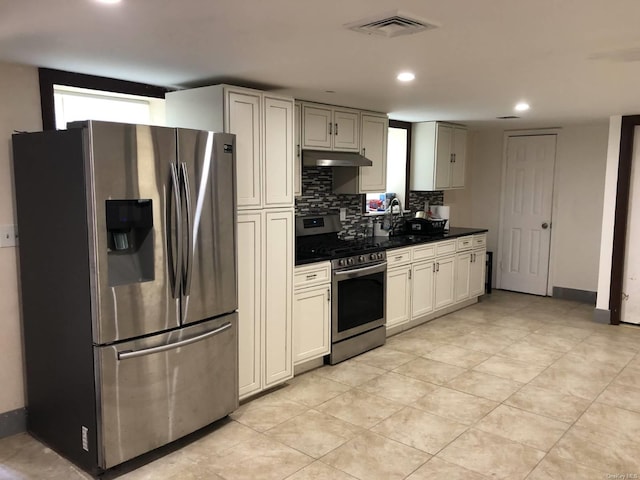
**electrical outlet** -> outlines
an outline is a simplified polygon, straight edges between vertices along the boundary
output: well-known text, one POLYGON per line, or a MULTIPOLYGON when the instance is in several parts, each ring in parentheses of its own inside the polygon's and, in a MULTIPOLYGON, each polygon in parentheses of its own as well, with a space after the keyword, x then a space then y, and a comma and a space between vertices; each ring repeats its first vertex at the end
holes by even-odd
POLYGON ((17 246, 18 242, 18 233, 16 225, 0 225, 0 247, 13 247, 17 246))
POLYGON ((345 221, 346 219, 346 208, 340 208, 340 221, 345 221))

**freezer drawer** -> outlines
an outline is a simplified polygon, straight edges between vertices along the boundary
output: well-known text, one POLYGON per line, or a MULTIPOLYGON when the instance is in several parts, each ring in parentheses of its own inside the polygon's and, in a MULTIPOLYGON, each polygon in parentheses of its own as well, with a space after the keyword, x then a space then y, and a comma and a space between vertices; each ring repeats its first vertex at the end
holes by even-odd
POLYGON ((102 440, 98 453, 100 466, 106 469, 184 436, 232 412, 238 405, 237 312, 216 319, 172 332, 111 346, 95 347, 99 368, 99 401, 100 409, 98 426, 102 440))

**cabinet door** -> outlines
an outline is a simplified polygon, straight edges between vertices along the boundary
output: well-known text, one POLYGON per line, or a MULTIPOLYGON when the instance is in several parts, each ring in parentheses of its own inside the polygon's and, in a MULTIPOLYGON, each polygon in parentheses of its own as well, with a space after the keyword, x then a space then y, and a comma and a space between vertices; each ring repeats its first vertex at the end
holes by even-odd
POLYGON ((294 364, 328 355, 330 351, 330 283, 321 286, 298 290, 294 295, 293 336, 294 364))
POLYGON ((454 301, 455 260, 455 257, 452 257, 436 259, 435 287, 434 292, 435 292, 434 307, 435 310, 451 305, 454 301))
POLYGON ((437 126, 436 143, 435 147, 436 151, 435 176, 435 190, 450 188, 451 184, 451 166, 452 162, 451 151, 451 146, 453 130, 452 127, 438 124, 437 126))
POLYGON ((295 143, 294 162, 294 196, 300 196, 302 193, 302 181, 301 177, 302 169, 301 140, 302 142, 301 133, 302 122, 301 113, 301 103, 295 103, 294 108, 294 139, 295 143))
POLYGON ((260 207, 262 199, 261 182, 261 97, 260 93, 252 94, 245 92, 237 92, 231 89, 225 90, 226 100, 225 123, 227 132, 236 135, 237 208, 260 207))
POLYGON ((404 266, 388 269, 386 277, 387 298, 386 307, 386 323, 387 329, 394 326, 402 324, 409 321, 411 315, 410 310, 411 278, 411 265, 404 266))
POLYGON ((414 264, 412 268, 412 291, 411 295, 412 309, 412 319, 420 317, 433 311, 434 307, 434 261, 420 263, 414 264))
POLYGON ((362 193, 370 192, 374 193, 387 191, 386 185, 387 157, 388 118, 385 116, 377 116, 366 114, 361 115, 362 133, 361 139, 362 145, 361 154, 373 161, 372 167, 361 167, 359 171, 360 191, 362 193))
POLYGON ((479 250, 474 250, 470 267, 470 298, 484 294, 485 290, 486 249, 481 249, 479 250))
POLYGON ((471 252, 457 254, 456 263, 455 290, 455 302, 462 301, 469 298, 470 290, 470 273, 472 257, 471 252))
POLYGON ((333 128, 330 132, 333 136, 333 150, 354 151, 358 152, 360 149, 360 112, 356 111, 342 110, 335 109, 333 113, 333 128))
POLYGON ((453 158, 451 165, 451 188, 463 188, 465 183, 466 144, 467 142, 467 130, 462 128, 455 127, 453 128, 452 149, 453 158))
POLYGON ((264 206, 268 207, 281 206, 279 207, 293 206, 294 197, 293 192, 293 161, 294 155, 293 150, 294 146, 293 129, 293 100, 264 95, 264 187, 264 206))
POLYGON ((265 212, 264 237, 264 317, 262 325, 263 329, 264 355, 263 354, 264 387, 268 387, 293 377, 292 330, 292 307, 294 252, 294 220, 293 209, 273 210, 265 212))
POLYGON ((262 307, 261 281, 262 273, 262 217, 260 212, 250 211, 243 211, 238 214, 237 232, 238 296, 238 312, 239 316, 238 331, 239 355, 239 393, 241 398, 261 390, 262 386, 261 375, 261 360, 262 352, 261 329, 262 307))
POLYGON ((331 150, 332 146, 332 138, 333 126, 332 109, 313 106, 302 104, 302 120, 303 142, 302 148, 306 148, 322 150, 331 150))

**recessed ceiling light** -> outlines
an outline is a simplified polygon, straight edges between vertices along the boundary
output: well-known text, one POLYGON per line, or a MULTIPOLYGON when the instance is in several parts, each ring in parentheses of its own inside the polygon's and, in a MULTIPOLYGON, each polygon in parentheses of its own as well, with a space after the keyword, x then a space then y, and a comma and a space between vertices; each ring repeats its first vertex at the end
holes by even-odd
POLYGON ((121 0, 95 0, 99 3, 108 4, 117 4, 121 2, 121 0))
POLYGON ((398 73, 397 79, 402 82, 409 82, 414 80, 416 75, 410 72, 403 72, 399 74, 398 73))
POLYGON ((516 103, 515 110, 518 111, 525 111, 529 109, 530 107, 531 106, 527 103, 525 102, 521 102, 517 104, 516 103))

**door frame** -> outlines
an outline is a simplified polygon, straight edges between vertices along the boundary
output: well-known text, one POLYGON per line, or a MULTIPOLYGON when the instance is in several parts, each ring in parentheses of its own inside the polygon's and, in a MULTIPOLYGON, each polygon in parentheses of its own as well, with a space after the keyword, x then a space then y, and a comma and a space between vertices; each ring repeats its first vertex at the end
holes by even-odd
POLYGON ((628 215, 630 202, 631 171, 633 159, 633 149, 636 126, 640 126, 640 115, 622 116, 618 164, 614 225, 614 229, 610 283, 609 309, 610 315, 610 324, 617 325, 621 323, 621 312, 624 275, 624 265, 627 245, 626 239, 628 224, 628 215))
POLYGON ((553 288, 553 278, 554 272, 552 259, 555 252, 554 246, 553 219, 557 213, 556 197, 555 193, 556 187, 556 165, 558 149, 558 141, 560 137, 561 128, 556 128, 535 129, 523 130, 506 130, 503 134, 503 144, 500 191, 500 202, 498 232, 497 271, 496 274, 496 288, 502 288, 502 269, 501 260, 504 247, 503 230, 504 214, 506 191, 507 151, 507 145, 510 137, 534 136, 556 135, 556 149, 554 162, 552 191, 550 229, 550 240, 549 261, 546 290, 546 295, 551 297, 553 288))

